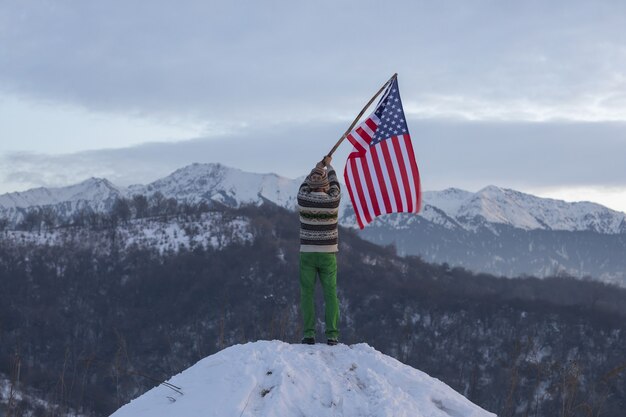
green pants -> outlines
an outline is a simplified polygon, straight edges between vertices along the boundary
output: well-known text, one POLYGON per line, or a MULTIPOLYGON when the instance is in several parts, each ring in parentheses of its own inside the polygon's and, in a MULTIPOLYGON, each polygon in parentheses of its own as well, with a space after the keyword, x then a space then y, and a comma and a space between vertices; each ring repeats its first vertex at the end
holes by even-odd
POLYGON ((325 307, 325 333, 327 338, 338 339, 339 306, 336 289, 337 266, 336 253, 300 252, 300 259, 301 308, 304 325, 304 337, 315 337, 315 314, 314 297, 316 277, 318 273, 323 290, 325 307))

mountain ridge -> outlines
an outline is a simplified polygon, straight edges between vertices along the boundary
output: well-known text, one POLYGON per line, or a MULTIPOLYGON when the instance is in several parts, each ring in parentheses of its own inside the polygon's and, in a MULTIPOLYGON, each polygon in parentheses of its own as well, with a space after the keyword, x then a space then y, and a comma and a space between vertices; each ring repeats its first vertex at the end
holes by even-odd
MULTIPOLYGON (((217 163, 203 164, 196 163, 180 168, 169 175, 145 185, 132 185, 125 188, 116 186, 105 179, 92 178, 68 187, 47 188, 41 187, 25 191, 0 195, 0 216, 12 217, 15 224, 20 209, 37 206, 47 206, 66 203, 94 202, 96 212, 110 207, 112 201, 119 196, 129 198, 136 194, 149 195, 160 191, 165 197, 188 202, 211 201, 235 207, 245 204, 261 204, 265 199, 291 210, 295 210, 297 190, 303 178, 291 179, 272 173, 260 174, 248 172, 217 163)), ((471 231, 488 224, 502 224, 525 230, 547 230, 590 231, 605 234, 617 234, 626 233, 626 214, 591 202, 566 202, 561 200, 539 197, 506 188, 489 185, 474 193, 456 188, 423 192, 423 216, 426 220, 452 228, 458 227, 471 231), (429 206, 438 210, 428 210, 429 206)), ((340 223, 348 227, 356 228, 356 221, 348 198, 342 198, 340 223)), ((413 215, 402 215, 395 219, 383 215, 376 222, 393 223, 393 227, 402 228, 413 221, 413 215)))
MULTIPOLYGON (((399 254, 419 256, 429 262, 459 266, 474 271, 509 277, 532 275, 540 277, 563 274, 579 278, 590 277, 606 282, 626 286, 626 214, 589 202, 570 203, 559 200, 542 198, 505 188, 488 186, 474 193, 456 188, 423 192, 423 209, 419 215, 401 213, 381 216, 363 230, 358 229, 355 215, 347 195, 341 200, 339 224, 354 230, 363 238, 378 245, 393 245, 399 254)), ((73 186, 48 190, 42 188, 20 193, 21 205, 15 203, 16 194, 0 195, 0 231, 5 230, 5 238, 52 244, 65 238, 65 233, 57 234, 56 229, 69 225, 101 225, 119 220, 128 230, 119 234, 133 242, 148 246, 155 244, 160 248, 176 250, 180 245, 200 244, 204 238, 214 240, 220 232, 240 235, 240 225, 222 227, 220 221, 180 224, 146 223, 149 230, 145 233, 139 230, 143 223, 135 221, 146 216, 148 212, 173 215, 182 210, 197 212, 222 207, 237 208, 248 205, 259 206, 270 203, 294 212, 297 206, 296 194, 303 178, 289 179, 273 173, 256 174, 218 164, 192 164, 152 183, 121 188, 103 179, 89 179, 73 186), (54 203, 49 205, 27 205, 36 203, 54 203), (123 223, 132 217, 133 223, 123 223)), ((205 241, 203 245, 216 246, 205 241)))

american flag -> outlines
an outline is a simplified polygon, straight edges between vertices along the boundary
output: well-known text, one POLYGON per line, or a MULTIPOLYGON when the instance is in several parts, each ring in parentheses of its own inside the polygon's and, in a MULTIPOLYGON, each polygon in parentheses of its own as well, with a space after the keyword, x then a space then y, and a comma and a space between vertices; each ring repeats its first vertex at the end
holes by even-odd
POLYGON ((362 229, 376 217, 383 214, 402 212, 418 213, 421 205, 420 177, 399 93, 397 78, 395 77, 386 90, 375 110, 369 117, 346 136, 355 147, 347 159, 344 176, 359 226, 362 229))

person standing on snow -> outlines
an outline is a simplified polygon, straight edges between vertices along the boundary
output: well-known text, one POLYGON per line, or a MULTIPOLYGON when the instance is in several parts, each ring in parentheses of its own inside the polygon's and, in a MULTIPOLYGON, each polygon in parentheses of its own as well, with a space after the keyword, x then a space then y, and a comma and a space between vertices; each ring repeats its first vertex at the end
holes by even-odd
POLYGON ((337 224, 338 220, 338 210, 341 194, 339 183, 335 171, 330 164, 332 157, 327 155, 310 173, 300 187, 297 195, 300 221, 300 273, 301 295, 301 309, 304 325, 304 336, 301 343, 308 344, 315 344, 315 317, 314 294, 316 279, 318 275, 323 289, 325 309, 325 332, 328 345, 336 345, 338 341, 338 335, 339 305, 336 288, 337 270, 338 234, 337 224))

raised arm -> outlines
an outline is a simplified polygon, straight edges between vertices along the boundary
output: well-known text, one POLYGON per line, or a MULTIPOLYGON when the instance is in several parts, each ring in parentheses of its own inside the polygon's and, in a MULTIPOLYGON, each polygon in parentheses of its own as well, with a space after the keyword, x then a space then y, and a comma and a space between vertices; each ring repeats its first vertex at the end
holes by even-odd
POLYGON ((332 166, 333 165, 328 164, 327 167, 327 172, 330 188, 328 192, 328 194, 334 197, 335 197, 339 196, 341 191, 340 187, 335 170, 332 166))

